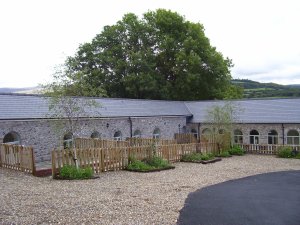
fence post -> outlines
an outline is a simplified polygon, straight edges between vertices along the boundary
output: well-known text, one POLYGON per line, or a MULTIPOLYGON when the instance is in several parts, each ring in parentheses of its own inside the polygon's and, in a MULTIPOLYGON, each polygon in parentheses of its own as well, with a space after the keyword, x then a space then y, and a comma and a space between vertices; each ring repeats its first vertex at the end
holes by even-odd
POLYGON ((34 151, 32 147, 30 148, 31 160, 32 174, 35 175, 36 173, 35 159, 34 155, 34 151))
POLYGON ((56 161, 55 154, 55 150, 52 150, 52 157, 51 155, 52 159, 51 157, 52 161, 52 177, 55 178, 56 176, 56 161))

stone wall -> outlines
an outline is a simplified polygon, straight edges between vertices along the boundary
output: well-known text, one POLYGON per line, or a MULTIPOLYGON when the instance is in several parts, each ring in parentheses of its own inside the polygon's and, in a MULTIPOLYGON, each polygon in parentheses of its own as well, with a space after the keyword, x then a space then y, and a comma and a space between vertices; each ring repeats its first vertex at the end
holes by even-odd
MULTIPOLYGON (((257 130, 259 134, 259 144, 268 144, 268 135, 271 130, 275 130, 277 132, 278 136, 278 144, 288 143, 287 142, 287 135, 289 130, 297 130, 300 134, 300 124, 236 124, 235 126, 234 124, 234 129, 239 129, 243 134, 243 143, 248 144, 250 144, 250 132, 253 130, 257 130)), ((193 123, 191 123, 187 125, 187 131, 189 132, 193 129, 197 131, 198 131, 198 126, 199 124, 193 123)), ((200 130, 200 134, 202 134, 204 130, 205 129, 209 127, 204 124, 200 124, 200 130)))
MULTIPOLYGON (((78 127, 80 127, 75 134, 78 137, 90 137, 93 132, 97 131, 103 139, 113 139, 114 135, 117 131, 121 132, 123 141, 124 140, 132 135, 135 130, 140 130, 143 138, 152 137, 154 129, 158 128, 160 131, 160 137, 164 139, 171 139, 174 137, 174 133, 178 133, 180 128, 184 127, 186 124, 186 117, 132 117, 134 118, 125 117, 123 118, 89 119, 81 120, 78 127)), ((63 121, 55 120, 18 120, 14 121, 0 121, 0 142, 2 142, 5 135, 11 132, 16 132, 19 136, 22 145, 30 146, 34 147, 36 162, 47 161, 51 159, 51 150, 56 147, 62 146, 64 136, 67 132, 63 121)))

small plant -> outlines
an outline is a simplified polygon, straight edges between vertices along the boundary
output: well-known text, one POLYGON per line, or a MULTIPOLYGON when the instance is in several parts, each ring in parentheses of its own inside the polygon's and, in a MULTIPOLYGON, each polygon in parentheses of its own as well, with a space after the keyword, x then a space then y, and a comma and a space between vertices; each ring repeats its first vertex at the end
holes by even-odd
POLYGON ((170 166, 170 164, 165 160, 160 157, 156 156, 149 158, 144 160, 145 163, 155 168, 164 168, 170 166))
POLYGON ((60 170, 60 177, 63 179, 87 179, 93 177, 93 170, 91 167, 83 168, 76 168, 76 166, 70 165, 64 165, 60 170))
POLYGON ((293 147, 287 146, 282 146, 278 148, 278 151, 277 156, 281 158, 291 158, 293 157, 292 148, 293 147))
POLYGON ((171 168, 171 167, 173 168, 168 162, 160 157, 156 156, 155 156, 141 160, 137 160, 134 158, 130 157, 129 161, 129 165, 127 167, 128 170, 141 171, 150 171, 162 169, 171 168))
POLYGON ((201 156, 201 160, 210 160, 214 158, 215 157, 214 154, 210 153, 206 153, 208 154, 204 154, 201 156))
POLYGON ((189 161, 187 162, 192 161, 190 162, 197 161, 201 161, 202 159, 202 154, 200 153, 189 153, 191 154, 186 154, 182 156, 182 161, 189 161))
POLYGON ((237 145, 233 146, 229 151, 228 150, 229 154, 234 155, 239 155, 240 156, 245 154, 245 152, 240 146, 237 145))
POLYGON ((189 154, 183 155, 182 160, 182 161, 191 162, 196 162, 204 160, 209 160, 214 158, 214 155, 211 153, 206 154, 196 153, 191 153, 189 154))
POLYGON ((221 153, 216 156, 221 157, 229 157, 232 155, 228 152, 230 151, 222 151, 221 153))
POLYGON ((131 161, 127 167, 128 170, 140 170, 145 171, 153 169, 153 167, 139 160, 133 160, 135 161, 131 161))

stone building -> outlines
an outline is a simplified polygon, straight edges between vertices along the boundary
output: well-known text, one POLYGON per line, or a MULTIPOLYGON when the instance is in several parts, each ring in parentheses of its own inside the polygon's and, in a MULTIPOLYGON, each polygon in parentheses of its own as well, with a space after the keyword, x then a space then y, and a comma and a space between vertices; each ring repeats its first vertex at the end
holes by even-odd
MULTIPOLYGON (((123 99, 93 98, 100 106, 89 112, 88 116, 79 119, 80 128, 74 135, 84 137, 96 137, 106 139, 124 140, 128 137, 151 137, 167 139, 173 138, 175 133, 192 133, 200 139, 200 135, 209 132, 209 130, 205 123, 206 114, 208 109, 216 104, 224 104, 224 101, 195 101, 191 102, 175 101, 149 100, 123 99)), ((0 94, 0 142, 11 142, 33 146, 35 150, 35 154, 37 162, 50 160, 50 155, 51 149, 60 146, 72 136, 66 129, 57 130, 53 124, 58 123, 64 123, 64 120, 57 120, 49 115, 49 98, 35 95, 0 94)), ((238 122, 235 123, 233 133, 233 141, 237 143, 254 144, 282 144, 299 145, 300 121, 300 98, 296 99, 240 100, 234 102, 241 110, 238 116, 238 122)))

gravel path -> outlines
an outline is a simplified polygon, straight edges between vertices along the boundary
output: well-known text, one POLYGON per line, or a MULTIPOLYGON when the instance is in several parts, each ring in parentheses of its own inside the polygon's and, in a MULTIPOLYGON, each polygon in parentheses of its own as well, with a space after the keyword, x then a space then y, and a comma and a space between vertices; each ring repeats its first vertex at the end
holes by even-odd
POLYGON ((123 171, 102 173, 99 179, 80 181, 61 181, 50 178, 39 178, 14 171, 0 168, 0 224, 118 224, 175 224, 186 199, 189 193, 206 186, 229 180, 257 174, 275 171, 300 170, 300 160, 294 159, 280 159, 273 156, 246 155, 242 157, 232 157, 213 164, 206 165, 189 163, 175 163, 176 169, 146 174, 123 171))

